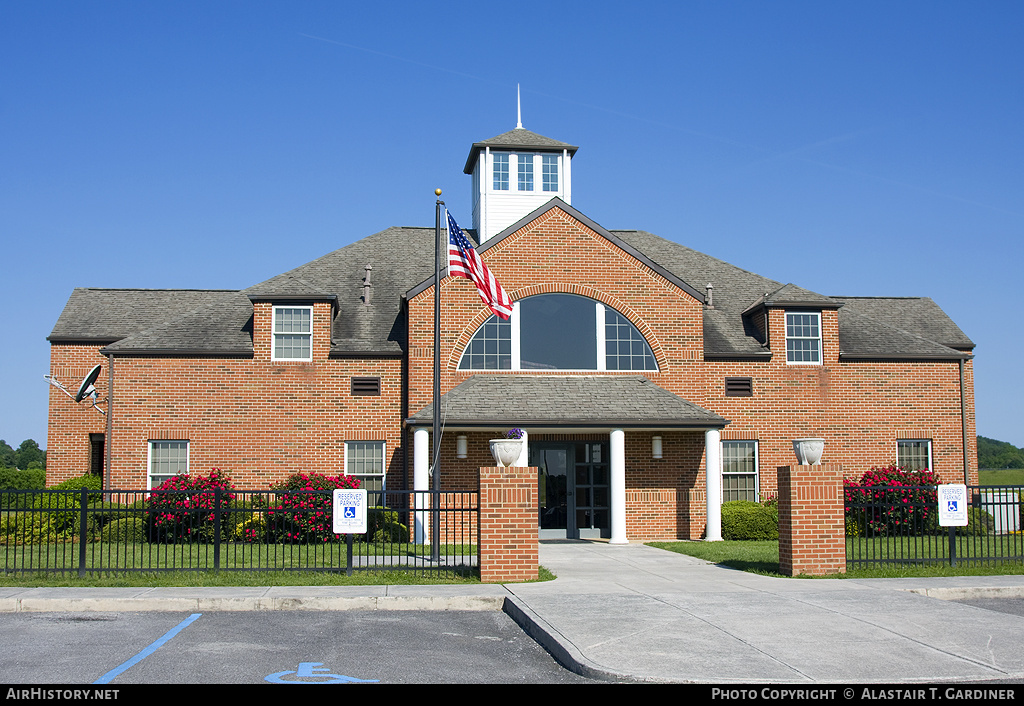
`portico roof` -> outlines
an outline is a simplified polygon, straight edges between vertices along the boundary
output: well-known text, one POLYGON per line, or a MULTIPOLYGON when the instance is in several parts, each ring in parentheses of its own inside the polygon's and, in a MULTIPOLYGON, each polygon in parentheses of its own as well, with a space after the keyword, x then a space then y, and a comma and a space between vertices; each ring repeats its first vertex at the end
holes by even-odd
MULTIPOLYGON (((567 375, 538 374, 530 375, 496 375, 476 374, 461 383, 441 397, 441 418, 447 428, 506 427, 645 428, 654 429, 698 429, 721 428, 730 423, 725 418, 685 400, 639 375, 605 375, 601 374, 567 375)), ((432 426, 433 407, 429 404, 406 420, 412 427, 432 426)))

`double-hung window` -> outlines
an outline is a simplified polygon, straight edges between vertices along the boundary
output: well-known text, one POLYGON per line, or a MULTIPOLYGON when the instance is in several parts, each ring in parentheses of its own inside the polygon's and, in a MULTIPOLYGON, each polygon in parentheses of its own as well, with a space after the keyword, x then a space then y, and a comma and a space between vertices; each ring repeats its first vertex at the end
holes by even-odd
POLYGON ((157 488, 167 480, 177 475, 188 473, 188 460, 189 442, 185 440, 151 440, 149 444, 148 479, 150 489, 157 488))
POLYGON ((275 306, 273 312, 273 350, 272 359, 277 360, 291 360, 308 361, 312 360, 312 316, 313 310, 311 306, 275 306))
POLYGON ((758 502, 758 471, 757 442, 748 440, 722 440, 723 502, 741 500, 758 502))
POLYGON ((931 470, 932 466, 931 451, 931 440, 923 439, 916 439, 912 440, 897 440, 897 465, 907 470, 931 470))
POLYGON ((821 339, 820 312, 786 312, 786 352, 788 364, 806 364, 815 365, 822 363, 821 352, 822 348, 821 339))
POLYGON ((368 502, 371 506, 378 505, 383 505, 383 497, 380 497, 385 488, 385 441, 351 441, 345 443, 345 475, 355 477, 360 480, 360 488, 368 490, 368 502))

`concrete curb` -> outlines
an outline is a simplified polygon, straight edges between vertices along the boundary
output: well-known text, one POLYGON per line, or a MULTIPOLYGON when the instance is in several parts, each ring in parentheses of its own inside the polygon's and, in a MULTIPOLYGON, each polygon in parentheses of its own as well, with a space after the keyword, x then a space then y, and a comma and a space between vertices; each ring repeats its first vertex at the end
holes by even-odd
POLYGON ((933 598, 944 600, 962 600, 992 598, 1024 598, 1024 586, 1003 586, 999 587, 992 586, 988 587, 943 587, 898 589, 927 596, 933 598))
POLYGON ((488 611, 501 610, 505 599, 500 596, 431 596, 325 597, 203 597, 197 598, 175 597, 106 598, 32 597, 0 599, 0 612, 193 612, 284 611, 299 610, 318 611, 373 610, 409 611, 418 610, 447 611, 488 611))
POLYGON ((598 680, 618 682, 650 682, 659 680, 642 680, 630 675, 619 673, 599 667, 590 662, 568 638, 560 633, 533 611, 520 599, 513 596, 505 599, 503 610, 509 616, 526 632, 528 636, 548 651, 557 662, 567 669, 579 675, 598 680))

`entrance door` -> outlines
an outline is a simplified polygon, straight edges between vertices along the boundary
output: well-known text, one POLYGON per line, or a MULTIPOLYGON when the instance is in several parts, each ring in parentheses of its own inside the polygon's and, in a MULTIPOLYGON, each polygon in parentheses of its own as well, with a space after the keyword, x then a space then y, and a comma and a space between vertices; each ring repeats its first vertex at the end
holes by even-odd
POLYGON ((531 442, 529 444, 529 464, 538 467, 539 479, 539 538, 589 538, 610 537, 610 505, 608 451, 608 442, 531 442))

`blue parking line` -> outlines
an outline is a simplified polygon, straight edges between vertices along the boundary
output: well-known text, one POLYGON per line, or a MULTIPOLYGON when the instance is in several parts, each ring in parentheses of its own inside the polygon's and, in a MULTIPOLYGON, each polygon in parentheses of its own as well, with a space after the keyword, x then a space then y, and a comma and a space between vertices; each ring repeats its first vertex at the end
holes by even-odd
POLYGON ((191 615, 166 633, 139 653, 127 661, 103 675, 93 683, 96 684, 106 684, 111 682, 115 678, 128 669, 138 663, 151 654, 171 639, 178 633, 201 616, 201 614, 197 613, 191 615))

